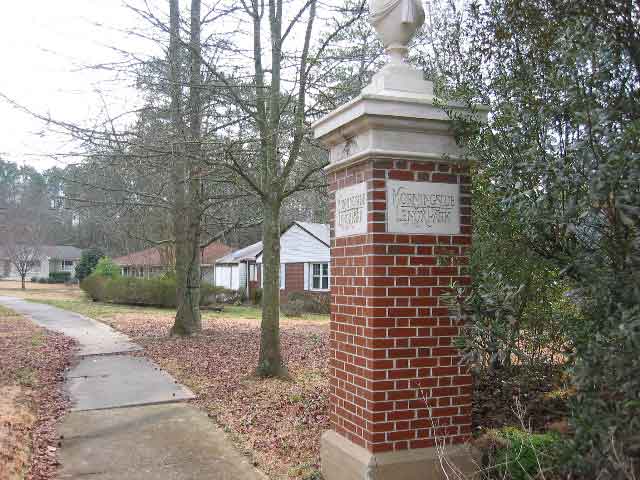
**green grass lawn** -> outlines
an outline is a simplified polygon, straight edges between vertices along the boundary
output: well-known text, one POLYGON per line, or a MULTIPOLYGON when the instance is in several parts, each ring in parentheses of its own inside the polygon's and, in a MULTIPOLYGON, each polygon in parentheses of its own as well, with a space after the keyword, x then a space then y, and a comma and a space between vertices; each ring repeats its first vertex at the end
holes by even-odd
MULTIPOLYGON (((0 285, 0 295, 5 295, 22 298, 34 302, 48 304, 60 308, 72 311, 99 320, 104 320, 120 315, 140 314, 144 316, 151 315, 166 317, 174 317, 175 309, 151 307, 122 305, 98 302, 94 302, 86 296, 84 292, 77 287, 70 287, 62 285, 36 284, 28 283, 27 289, 22 290, 18 282, 2 281, 0 285)), ((261 318, 261 307, 250 305, 223 305, 224 311, 220 312, 202 310, 202 319, 214 319, 218 318, 233 319, 239 319, 259 322, 261 318)), ((299 317, 288 317, 281 315, 282 322, 292 321, 296 322, 301 321, 320 323, 328 322, 330 315, 310 314, 305 314, 299 317)))
MULTIPOLYGON (((160 308, 140 306, 120 305, 98 302, 94 302, 87 298, 69 299, 57 299, 32 297, 28 299, 34 302, 48 304, 63 309, 75 312, 98 320, 112 317, 121 314, 131 314, 136 313, 162 315, 174 315, 175 309, 160 308)), ((202 317, 205 319, 210 319, 223 317, 229 319, 246 319, 258 321, 261 319, 261 310, 258 306, 235 305, 223 305, 223 312, 207 311, 202 311, 202 317)), ((329 315, 310 314, 306 314, 301 317, 289 319, 294 320, 308 320, 320 322, 329 321, 329 315)))
POLYGON ((0 306, 0 317, 5 317, 14 316, 18 315, 12 310, 11 310, 8 308, 1 305, 0 306))
POLYGON ((167 314, 171 310, 151 307, 141 307, 94 302, 89 299, 76 299, 78 300, 42 298, 34 297, 29 299, 29 301, 46 304, 78 313, 96 319, 101 319, 107 317, 111 317, 118 314, 125 314, 138 312, 143 313, 167 314))

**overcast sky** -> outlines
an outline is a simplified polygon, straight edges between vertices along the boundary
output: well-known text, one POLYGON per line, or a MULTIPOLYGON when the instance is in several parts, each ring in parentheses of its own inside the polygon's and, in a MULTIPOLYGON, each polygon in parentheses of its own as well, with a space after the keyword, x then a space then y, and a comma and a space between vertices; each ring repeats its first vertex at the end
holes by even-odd
MULTIPOLYGON (((87 66, 123 60, 123 54, 114 51, 113 47, 135 54, 137 58, 164 55, 157 43, 141 38, 148 34, 163 36, 124 4, 124 0, 6 0, 0 18, 0 58, 4 61, 0 80, 0 157, 20 164, 29 164, 40 170, 79 161, 81 157, 64 155, 81 150, 68 137, 55 132, 43 122, 9 104, 3 95, 34 112, 54 119, 79 125, 93 126, 92 120, 105 119, 104 108, 111 118, 140 106, 140 98, 132 86, 133 76, 86 68, 87 66)), ((225 18, 223 23, 209 27, 221 33, 234 30, 238 42, 247 44, 246 51, 235 60, 245 64, 252 56, 251 30, 233 14, 225 18)), ((125 0, 139 7, 148 4, 155 15, 167 23, 168 0, 125 0)), ((314 27, 316 37, 327 18, 331 20, 331 5, 341 4, 342 0, 323 0, 314 27)), ((288 45, 295 50, 302 49, 302 42, 295 39, 306 27, 304 22, 298 24, 289 37, 288 45)), ((303 4, 303 0, 287 0, 285 12, 285 23, 289 21, 303 4)), ((264 37, 265 65, 268 66, 268 37, 264 37)), ((203 0, 203 13, 209 2, 203 0)), ((182 1, 183 7, 190 2, 182 1)), ((228 63, 232 57, 225 57, 228 63)))
MULTIPOLYGON (((121 0, 30 0, 3 2, 3 11, 0 17, 0 56, 3 66, 0 78, 0 93, 33 110, 61 120, 79 123, 96 117, 102 107, 101 96, 95 92, 99 84, 113 116, 136 101, 135 90, 126 87, 126 81, 114 82, 114 75, 103 71, 81 69, 82 66, 113 60, 119 57, 108 46, 115 45, 142 53, 153 53, 153 46, 141 40, 137 40, 120 32, 140 23, 133 13, 125 8, 121 0)), ((62 162, 48 157, 52 153, 66 153, 74 149, 66 137, 54 134, 45 129, 43 123, 13 108, 0 98, 0 155, 3 159, 32 165, 41 170, 62 162)))

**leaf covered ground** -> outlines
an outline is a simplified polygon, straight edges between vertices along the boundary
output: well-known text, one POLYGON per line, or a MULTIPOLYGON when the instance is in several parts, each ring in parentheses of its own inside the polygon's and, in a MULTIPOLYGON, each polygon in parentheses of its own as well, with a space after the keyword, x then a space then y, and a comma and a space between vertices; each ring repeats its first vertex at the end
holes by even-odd
POLYGON ((241 450, 251 458, 256 466, 273 478, 313 478, 318 469, 320 434, 329 427, 327 410, 328 388, 327 368, 328 330, 326 322, 283 319, 281 333, 282 349, 291 380, 259 380, 252 376, 258 359, 259 343, 259 322, 255 319, 225 319, 223 314, 217 318, 205 318, 203 335, 186 339, 166 337, 173 320, 170 314, 160 315, 140 312, 115 315, 103 320, 129 335, 146 348, 142 354, 150 357, 198 395, 196 403, 205 408, 209 415, 221 425, 241 450))
MULTIPOLYGON (((204 331, 202 336, 187 339, 169 338, 167 334, 172 324, 174 314, 171 310, 113 305, 87 301, 79 290, 41 291, 37 287, 28 292, 31 299, 71 310, 100 320, 129 335, 146 349, 139 355, 147 355, 195 392, 199 397, 196 401, 222 426, 240 450, 252 458, 256 466, 273 478, 316 478, 319 461, 319 441, 321 433, 328 428, 328 322, 326 317, 312 316, 301 319, 281 317, 283 353, 291 376, 291 381, 273 380, 258 380, 251 377, 258 358, 260 311, 254 307, 225 306, 224 313, 203 312, 204 331)), ((506 425, 520 425, 513 411, 514 397, 518 397, 527 410, 527 418, 535 430, 544 430, 545 426, 566 416, 567 390, 560 387, 562 382, 555 372, 543 372, 537 375, 516 375, 505 371, 489 375, 480 373, 475 380, 473 422, 477 433, 506 425)))
POLYGON ((11 480, 24 478, 38 480, 50 479, 54 477, 57 464, 56 458, 58 438, 55 430, 56 424, 69 406, 62 389, 63 372, 70 364, 75 343, 68 337, 39 328, 29 320, 1 307, 0 308, 0 480, 11 480))
MULTIPOLYGON (((328 428, 328 326, 326 322, 282 319, 281 339, 283 352, 291 377, 291 381, 255 379, 252 374, 257 362, 259 347, 259 322, 255 319, 225 319, 223 314, 218 318, 205 318, 203 335, 189 339, 169 338, 167 332, 172 323, 172 316, 140 312, 112 316, 107 322, 128 334, 145 347, 144 355, 148 355, 199 395, 197 402, 229 433, 243 452, 252 457, 259 468, 274 478, 313 478, 319 466, 319 442, 321 433, 328 428)), ((514 397, 518 397, 527 410, 528 419, 536 430, 544 430, 546 425, 566 416, 566 398, 558 387, 559 381, 555 374, 551 373, 527 384, 514 384, 508 375, 483 375, 476 380, 474 403, 474 424, 477 432, 506 425, 520 425, 513 411, 514 397)))

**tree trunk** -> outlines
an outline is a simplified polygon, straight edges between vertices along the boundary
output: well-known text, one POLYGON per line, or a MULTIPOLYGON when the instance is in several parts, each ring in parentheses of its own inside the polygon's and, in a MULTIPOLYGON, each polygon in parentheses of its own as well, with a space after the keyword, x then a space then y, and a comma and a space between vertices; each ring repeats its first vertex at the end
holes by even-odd
POLYGON ((174 324, 171 331, 172 335, 190 335, 200 332, 202 327, 199 303, 200 299, 201 264, 200 239, 201 219, 200 198, 201 182, 200 178, 201 156, 201 125, 202 121, 200 89, 202 85, 201 72, 200 14, 201 10, 201 0, 192 0, 189 50, 190 54, 190 81, 188 111, 189 119, 188 140, 185 147, 184 170, 186 176, 181 183, 183 188, 184 214, 184 230, 176 238, 176 261, 177 293, 177 311, 174 324))
POLYGON ((199 304, 200 300, 200 250, 199 246, 200 236, 200 222, 192 215, 188 215, 185 232, 180 242, 176 244, 176 267, 177 291, 181 293, 177 298, 177 310, 174 324, 171 330, 172 335, 186 336, 195 334, 201 331, 202 327, 199 304))
POLYGON ((279 200, 265 198, 263 202, 264 213, 263 226, 263 289, 260 356, 256 374, 262 377, 287 376, 287 371, 281 357, 279 334, 280 280, 280 211, 281 205, 279 200))
POLYGON ((21 275, 21 286, 22 290, 24 290, 26 289, 25 280, 26 275, 21 275))

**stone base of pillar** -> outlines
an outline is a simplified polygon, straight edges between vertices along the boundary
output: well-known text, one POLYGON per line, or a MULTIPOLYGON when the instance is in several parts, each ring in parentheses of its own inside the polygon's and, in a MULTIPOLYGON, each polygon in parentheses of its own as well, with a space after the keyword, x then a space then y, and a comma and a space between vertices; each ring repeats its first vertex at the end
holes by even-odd
MULTIPOLYGON (((321 441, 321 463, 322 473, 325 480, 434 480, 462 478, 450 471, 448 476, 444 473, 436 448, 427 448, 378 453, 372 453, 331 430, 324 432, 321 441)), ((447 460, 452 464, 469 479, 476 478, 479 467, 477 455, 469 444, 446 447, 445 452, 447 460)))

